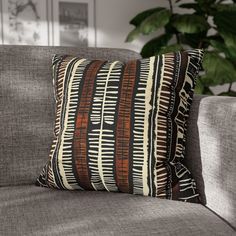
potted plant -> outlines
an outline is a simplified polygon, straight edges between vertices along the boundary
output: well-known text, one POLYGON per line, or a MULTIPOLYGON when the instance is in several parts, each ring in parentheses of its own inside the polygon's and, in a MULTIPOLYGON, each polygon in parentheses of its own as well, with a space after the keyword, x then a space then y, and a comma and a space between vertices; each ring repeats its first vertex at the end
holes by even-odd
POLYGON ((199 77, 196 89, 196 93, 209 94, 214 95, 210 87, 218 85, 228 84, 228 90, 216 95, 223 95, 236 96, 236 91, 232 91, 232 85, 236 80, 236 0, 231 1, 227 0, 195 0, 190 3, 184 3, 180 0, 168 0, 169 4, 169 8, 158 7, 144 11, 135 16, 130 22, 135 28, 128 34, 126 41, 131 42, 141 35, 149 35, 155 32, 160 33, 155 37, 146 43, 141 50, 141 54, 144 58, 163 53, 191 48, 201 48, 205 49, 205 55, 203 61, 203 66, 204 72, 199 77), (182 14, 183 9, 189 13, 182 14))

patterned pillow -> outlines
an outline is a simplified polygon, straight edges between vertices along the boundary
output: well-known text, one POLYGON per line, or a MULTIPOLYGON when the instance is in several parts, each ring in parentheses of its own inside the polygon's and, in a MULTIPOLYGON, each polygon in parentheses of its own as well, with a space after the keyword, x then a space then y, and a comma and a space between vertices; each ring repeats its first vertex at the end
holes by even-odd
POLYGON ((91 60, 65 55, 56 55, 53 59, 53 72, 56 103, 56 117, 54 133, 55 137, 51 149, 50 158, 37 180, 37 185, 60 189, 99 190, 116 191, 170 199, 197 202, 198 198, 195 182, 187 168, 182 163, 185 151, 186 121, 188 117, 195 84, 195 78, 198 73, 203 54, 202 50, 195 49, 182 52, 170 53, 145 59, 131 61, 124 63, 119 61, 91 60))

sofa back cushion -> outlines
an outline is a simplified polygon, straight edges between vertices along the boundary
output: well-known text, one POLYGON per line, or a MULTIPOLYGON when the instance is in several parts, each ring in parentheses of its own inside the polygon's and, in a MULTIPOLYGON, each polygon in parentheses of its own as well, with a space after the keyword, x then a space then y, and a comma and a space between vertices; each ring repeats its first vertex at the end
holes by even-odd
POLYGON ((59 47, 14 46, 0 46, 0 143, 0 186, 27 184, 34 183, 36 177, 40 172, 47 159, 53 137, 54 113, 54 106, 51 65, 51 60, 54 54, 65 54, 80 55, 84 57, 114 60, 115 59, 125 61, 135 58, 139 58, 139 54, 128 50, 116 49, 107 49, 59 47))

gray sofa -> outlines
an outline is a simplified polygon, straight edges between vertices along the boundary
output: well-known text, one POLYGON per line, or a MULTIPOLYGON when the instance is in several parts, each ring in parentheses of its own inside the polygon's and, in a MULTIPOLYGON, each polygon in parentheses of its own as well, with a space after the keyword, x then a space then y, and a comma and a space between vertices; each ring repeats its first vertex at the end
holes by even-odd
POLYGON ((78 55, 91 58, 100 58, 117 59, 126 61, 132 58, 139 58, 138 54, 131 51, 118 49, 99 49, 89 48, 85 49, 58 47, 0 46, 0 235, 25 235, 29 236, 34 235, 182 235, 236 235, 236 98, 195 96, 191 110, 187 138, 187 150, 186 161, 196 180, 201 194, 203 204, 195 204, 117 193, 82 191, 60 191, 34 186, 36 178, 47 160, 53 132, 54 106, 51 72, 51 56, 56 53, 78 55))

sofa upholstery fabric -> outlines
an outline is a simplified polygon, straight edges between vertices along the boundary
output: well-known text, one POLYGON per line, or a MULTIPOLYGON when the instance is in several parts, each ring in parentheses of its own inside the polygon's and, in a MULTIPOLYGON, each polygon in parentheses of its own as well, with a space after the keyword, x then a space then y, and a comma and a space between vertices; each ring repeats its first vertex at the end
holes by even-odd
POLYGON ((14 187, 6 187, 0 188, 0 235, 9 236, 19 235, 30 236, 42 236, 87 235, 92 236, 131 235, 135 236, 152 235, 156 235, 167 236, 171 235, 192 236, 226 236, 231 236, 235 235, 235 231, 223 221, 203 206, 199 204, 186 203, 147 197, 125 194, 89 191, 57 191, 50 189, 41 188, 34 186, 18 186, 14 187))
POLYGON ((236 98, 232 97, 202 96, 200 97, 196 97, 192 106, 188 123, 188 129, 186 151, 187 158, 185 160, 193 175, 196 180, 199 192, 201 196, 202 203, 214 211, 228 221, 236 228, 236 155, 236 98))

